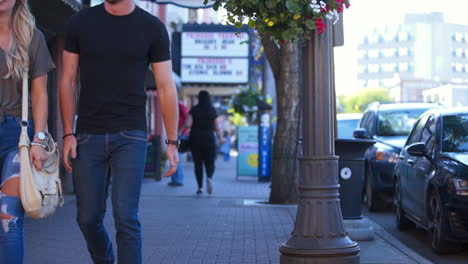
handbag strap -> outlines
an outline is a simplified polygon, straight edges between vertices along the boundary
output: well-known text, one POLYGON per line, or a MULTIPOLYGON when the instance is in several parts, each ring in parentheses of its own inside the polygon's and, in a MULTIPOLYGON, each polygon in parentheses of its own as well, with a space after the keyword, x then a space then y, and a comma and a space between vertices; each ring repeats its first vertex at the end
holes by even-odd
POLYGON ((28 79, 28 73, 26 70, 23 75, 22 82, 22 114, 21 129, 21 133, 19 143, 19 147, 26 146, 24 147, 29 147, 30 142, 27 130, 29 125, 28 121, 29 103, 28 96, 29 98, 28 79))

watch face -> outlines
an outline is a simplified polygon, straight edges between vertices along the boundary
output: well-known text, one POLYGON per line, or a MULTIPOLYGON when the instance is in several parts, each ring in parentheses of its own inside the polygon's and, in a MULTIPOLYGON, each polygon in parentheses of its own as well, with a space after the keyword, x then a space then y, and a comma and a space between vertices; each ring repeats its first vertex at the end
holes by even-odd
POLYGON ((38 139, 41 140, 45 140, 46 138, 46 137, 45 133, 41 132, 38 132, 37 135, 38 139))

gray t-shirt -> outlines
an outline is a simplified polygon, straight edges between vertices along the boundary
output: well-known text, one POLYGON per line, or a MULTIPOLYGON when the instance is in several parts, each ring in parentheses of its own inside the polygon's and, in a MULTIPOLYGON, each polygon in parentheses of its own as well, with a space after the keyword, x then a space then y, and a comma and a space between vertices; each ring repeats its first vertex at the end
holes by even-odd
MULTIPOLYGON (((22 93, 22 81, 10 78, 6 79, 3 77, 7 74, 6 51, 0 48, 0 118, 4 115, 17 117, 21 117, 22 93)), ((32 41, 31 41, 28 52, 30 60, 29 79, 30 80, 40 77, 47 73, 51 70, 55 68, 55 66, 50 56, 44 36, 38 29, 35 29, 32 41)), ((29 100, 29 119, 31 119, 31 100, 29 100)))

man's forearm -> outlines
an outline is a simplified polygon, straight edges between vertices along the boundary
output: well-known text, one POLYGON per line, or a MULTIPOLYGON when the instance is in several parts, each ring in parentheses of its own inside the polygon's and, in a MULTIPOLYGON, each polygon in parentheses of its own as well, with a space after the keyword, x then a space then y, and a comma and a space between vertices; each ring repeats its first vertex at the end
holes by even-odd
POLYGON ((178 111, 177 94, 175 88, 169 87, 165 89, 158 89, 158 97, 161 108, 163 119, 165 125, 167 138, 172 140, 177 139, 178 123, 178 111))
POLYGON ((63 133, 65 134, 74 133, 74 122, 76 110, 76 84, 71 81, 64 80, 61 85, 60 92, 61 115, 62 119, 63 127, 63 133))

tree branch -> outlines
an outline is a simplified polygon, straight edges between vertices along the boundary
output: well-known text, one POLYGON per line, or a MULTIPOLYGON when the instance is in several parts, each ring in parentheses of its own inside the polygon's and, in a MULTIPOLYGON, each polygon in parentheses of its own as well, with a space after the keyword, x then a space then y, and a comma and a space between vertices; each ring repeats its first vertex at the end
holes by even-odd
POLYGON ((269 62, 273 73, 276 81, 277 79, 278 81, 281 68, 280 65, 280 49, 275 42, 271 39, 269 34, 265 33, 259 33, 261 38, 262 44, 264 48, 266 56, 269 62))

